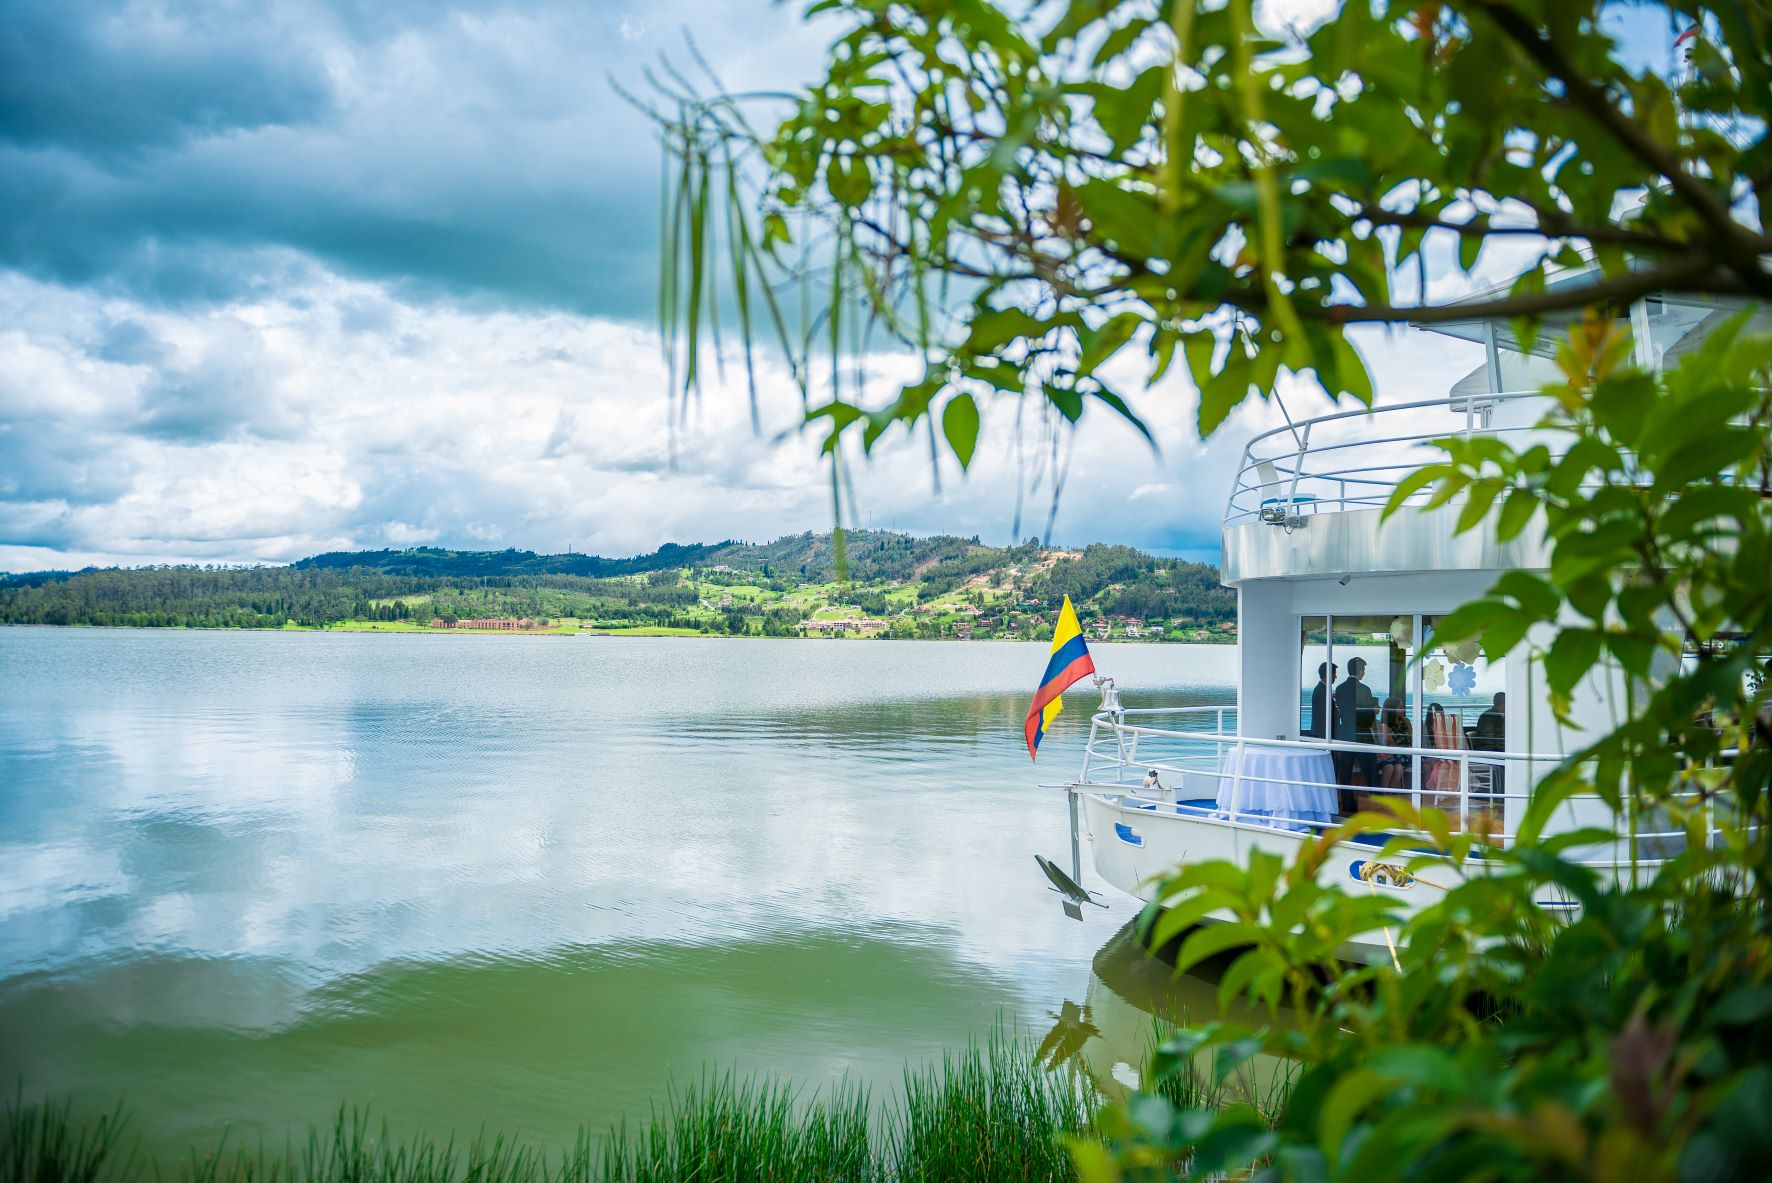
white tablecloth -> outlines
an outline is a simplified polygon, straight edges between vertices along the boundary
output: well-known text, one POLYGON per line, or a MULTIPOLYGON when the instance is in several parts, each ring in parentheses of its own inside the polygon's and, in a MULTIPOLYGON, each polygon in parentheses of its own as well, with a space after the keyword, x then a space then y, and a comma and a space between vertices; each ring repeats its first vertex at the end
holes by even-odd
POLYGON ((1251 745, 1239 752, 1233 748, 1227 774, 1221 778, 1217 803, 1220 810, 1231 810, 1234 792, 1240 792, 1238 819, 1276 819, 1267 823, 1279 828, 1303 831, 1312 829, 1301 822, 1330 823, 1339 803, 1333 761, 1327 752, 1314 749, 1251 745))

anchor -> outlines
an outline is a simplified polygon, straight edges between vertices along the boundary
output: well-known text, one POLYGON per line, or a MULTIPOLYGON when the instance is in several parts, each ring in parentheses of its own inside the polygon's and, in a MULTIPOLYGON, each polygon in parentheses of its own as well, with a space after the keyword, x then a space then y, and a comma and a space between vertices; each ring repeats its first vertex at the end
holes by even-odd
POLYGON ((1081 905, 1086 903, 1106 909, 1108 905, 1094 898, 1094 894, 1081 887, 1072 877, 1046 857, 1035 853, 1035 859, 1050 882, 1050 890, 1057 892, 1063 896, 1062 906, 1066 915, 1075 920, 1081 921, 1083 917, 1081 905))

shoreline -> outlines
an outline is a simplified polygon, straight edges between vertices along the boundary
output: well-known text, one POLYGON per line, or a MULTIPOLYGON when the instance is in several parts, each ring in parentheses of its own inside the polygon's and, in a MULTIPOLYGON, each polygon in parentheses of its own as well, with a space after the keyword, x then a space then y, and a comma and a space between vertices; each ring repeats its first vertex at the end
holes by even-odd
MULTIPOLYGON (((566 627, 520 630, 433 628, 418 626, 393 627, 376 622, 352 624, 320 626, 285 625, 281 628, 256 628, 229 626, 52 624, 38 623, 0 623, 0 630, 11 629, 158 633, 323 634, 431 636, 567 637, 728 640, 732 641, 905 642, 968 644, 1048 644, 1049 637, 893 637, 884 634, 844 637, 825 635, 772 636, 705 632, 647 625, 636 629, 606 629, 566 627)), ((1165 646, 1237 646, 1237 638, 1178 639, 1110 636, 1085 638, 1089 643, 1165 646)))

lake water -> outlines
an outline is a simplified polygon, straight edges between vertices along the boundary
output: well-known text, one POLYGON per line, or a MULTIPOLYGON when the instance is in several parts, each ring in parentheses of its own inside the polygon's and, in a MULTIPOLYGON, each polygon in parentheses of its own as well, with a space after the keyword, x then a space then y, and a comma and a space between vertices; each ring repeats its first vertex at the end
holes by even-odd
MULTIPOLYGON (((903 1068, 1004 1022, 1037 1039, 1087 1005, 1095 957, 1136 910, 1124 896, 1079 924, 1064 918, 1031 857, 1069 850, 1060 783, 1076 772, 1093 693, 1082 687, 1031 767, 1020 727, 1046 648, 1036 644, 106 631, 0 628, 0 1079, 106 1109, 124 1096, 148 1158, 176 1158, 222 1134, 274 1144, 350 1100, 406 1130, 514 1130, 549 1147, 635 1115, 708 1067, 772 1073, 820 1088, 843 1076, 889 1093, 903 1068)), ((1137 705, 1232 701, 1234 648, 1100 645, 1095 659, 1137 705)))

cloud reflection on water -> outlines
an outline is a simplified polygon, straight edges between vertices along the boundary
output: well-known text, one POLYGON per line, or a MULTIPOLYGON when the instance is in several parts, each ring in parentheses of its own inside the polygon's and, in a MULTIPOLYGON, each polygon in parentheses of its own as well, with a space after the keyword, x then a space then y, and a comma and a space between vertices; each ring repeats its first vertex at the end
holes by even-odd
MULTIPOLYGON (((0 1025, 10 1030, 3 1072, 27 1071, 31 1085, 183 1097, 197 1128, 234 1113, 254 1091, 330 1105, 363 1080, 427 1118, 456 1115, 446 1083, 507 1041, 518 1048, 499 1104, 526 1115, 522 1081, 564 1072, 598 1115, 658 1091, 666 1073, 720 1058, 818 1076, 849 1067, 891 1076, 906 1056, 959 1039, 999 1011, 1031 1021, 1082 980, 1105 928, 1063 921, 1029 856, 1066 844, 1060 797, 1037 787, 1074 769, 1092 696, 1083 692, 1033 768, 1021 744, 1020 717, 1045 647, 1026 645, 207 634, 0 629, 0 682, 16 688, 0 724, 0 1025), (562 1038, 614 1080, 609 1092, 540 1061, 562 1038), (255 1062, 268 1039, 289 1050, 269 1060, 293 1078, 286 1090, 255 1062)), ((1097 663, 1137 691, 1228 698, 1233 650, 1102 646, 1097 663)))

